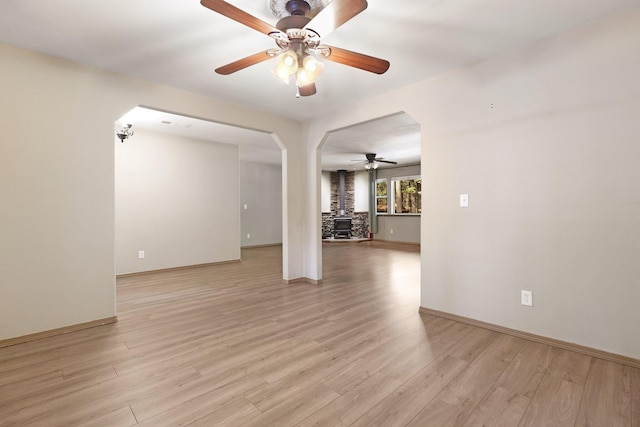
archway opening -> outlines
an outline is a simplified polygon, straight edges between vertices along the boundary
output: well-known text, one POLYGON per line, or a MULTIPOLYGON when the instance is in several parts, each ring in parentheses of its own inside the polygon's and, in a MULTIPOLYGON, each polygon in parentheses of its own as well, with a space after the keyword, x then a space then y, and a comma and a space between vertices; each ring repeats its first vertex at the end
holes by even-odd
POLYGON ((405 112, 400 112, 327 132, 319 147, 320 165, 320 198, 322 245, 352 243, 366 241, 381 241, 420 246, 421 186, 422 181, 421 164, 421 125, 405 112), (341 218, 351 218, 351 232, 348 239, 336 233, 336 223, 341 218), (375 160, 375 165, 371 161, 371 154, 375 160))
POLYGON ((144 107, 135 107, 114 123, 116 132, 131 123, 133 135, 122 141, 115 136, 115 221, 116 275, 202 264, 239 260, 242 247, 282 243, 282 150, 272 134, 263 131, 238 127, 190 116, 144 107))

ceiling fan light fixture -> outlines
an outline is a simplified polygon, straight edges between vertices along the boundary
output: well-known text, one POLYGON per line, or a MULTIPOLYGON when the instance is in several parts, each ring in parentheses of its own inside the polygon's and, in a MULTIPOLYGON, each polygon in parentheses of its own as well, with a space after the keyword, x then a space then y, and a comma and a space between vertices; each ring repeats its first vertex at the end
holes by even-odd
POLYGON ((313 81, 319 77, 323 73, 324 69, 324 63, 316 58, 316 57, 310 54, 304 58, 303 63, 303 68, 307 74, 311 77, 313 81))
POLYGON ((273 70, 274 74, 286 83, 288 83, 291 75, 295 74, 298 70, 298 59, 296 53, 290 50, 286 50, 278 56, 278 60, 276 66, 273 70))
POLYGON ((323 73, 324 69, 324 64, 312 55, 308 54, 309 55, 305 56, 302 62, 302 67, 299 68, 297 73, 296 82, 298 86, 304 86, 315 82, 316 79, 323 73))
POLYGON ((364 164, 365 169, 369 170, 372 169, 376 170, 379 166, 379 164, 378 162, 374 160, 375 161, 371 161, 364 164))
POLYGON ((324 64, 312 55, 307 55, 303 61, 303 67, 307 72, 312 73, 316 73, 321 74, 324 68, 324 64))

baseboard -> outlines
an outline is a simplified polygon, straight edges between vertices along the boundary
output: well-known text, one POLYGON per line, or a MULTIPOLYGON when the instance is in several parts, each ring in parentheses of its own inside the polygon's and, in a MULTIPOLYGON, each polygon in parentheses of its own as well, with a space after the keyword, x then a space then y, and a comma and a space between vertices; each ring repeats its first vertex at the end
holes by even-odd
POLYGON ((232 260, 216 262, 199 264, 183 266, 172 267, 160 269, 128 273, 118 274, 116 275, 116 279, 123 278, 132 277, 149 274, 169 272, 182 270, 203 267, 207 267, 241 262, 241 258, 232 260))
POLYGON ((96 327, 118 322, 117 321, 117 316, 111 317, 73 325, 22 336, 3 340, 0 340, 0 348, 7 347, 24 343, 50 337, 66 334, 73 332, 96 327))
POLYGON ((513 336, 575 352, 586 355, 636 368, 640 368, 640 359, 633 358, 612 353, 577 344, 546 337, 505 327, 461 316, 424 307, 420 307, 419 312, 464 323, 513 336))
POLYGON ((251 245, 244 246, 241 246, 241 249, 245 249, 264 248, 269 247, 282 246, 282 243, 273 243, 269 244, 251 245))
POLYGON ((323 283, 324 282, 320 279, 321 280, 316 280, 308 278, 296 278, 298 279, 287 280, 283 280, 283 283, 288 285, 299 284, 306 284, 319 285, 323 283))
POLYGON ((381 242, 395 244, 406 245, 417 246, 421 246, 421 243, 416 242, 412 242, 396 241, 391 240, 377 239, 375 237, 372 239, 370 239, 374 242, 381 242))

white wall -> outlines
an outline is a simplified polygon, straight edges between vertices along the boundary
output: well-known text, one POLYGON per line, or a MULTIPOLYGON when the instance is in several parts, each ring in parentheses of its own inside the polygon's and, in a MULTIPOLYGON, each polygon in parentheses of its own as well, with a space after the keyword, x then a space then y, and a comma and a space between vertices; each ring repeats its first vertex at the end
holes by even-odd
POLYGON ((282 171, 280 166, 247 162, 240 162, 240 195, 241 247, 277 244, 282 243, 282 171))
MULTIPOLYGON (((640 119, 640 9, 635 9, 450 73, 444 74, 326 115, 308 124, 308 151, 312 156, 327 131, 404 111, 419 122, 422 132, 423 214, 421 218, 421 306, 640 359, 640 317, 637 310, 640 297, 640 119), (520 306, 521 289, 533 291, 534 307, 520 306), (470 207, 458 207, 460 193, 470 194, 470 207)), ((318 227, 318 217, 309 211, 309 239, 318 227)))
POLYGON ((239 159, 237 146, 187 138, 136 129, 134 136, 122 143, 115 143, 115 198, 116 274, 121 274, 240 259, 239 159), (137 258, 140 250, 146 252, 143 259, 137 258))

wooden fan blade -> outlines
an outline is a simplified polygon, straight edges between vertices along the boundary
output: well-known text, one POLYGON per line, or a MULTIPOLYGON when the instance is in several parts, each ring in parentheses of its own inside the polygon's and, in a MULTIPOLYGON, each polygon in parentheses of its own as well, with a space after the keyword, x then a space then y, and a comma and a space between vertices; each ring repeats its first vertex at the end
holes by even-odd
POLYGON ((215 71, 216 73, 224 75, 228 75, 248 67, 270 59, 273 57, 268 54, 268 51, 263 51, 236 61, 218 68, 215 71))
POLYGON ((315 94, 316 92, 316 88, 315 83, 311 83, 303 86, 299 86, 298 89, 300 96, 310 96, 315 94))
POLYGON ((395 161, 389 161, 380 159, 376 159, 376 161, 380 163, 397 164, 397 162, 395 161))
POLYGON ((201 0, 202 5, 235 21, 267 35, 271 35, 273 33, 283 33, 273 26, 224 1, 222 0, 201 0))
POLYGON ((388 61, 370 56, 330 46, 325 46, 330 49, 329 55, 325 57, 327 60, 378 74, 382 74, 386 72, 391 65, 388 61))
POLYGON ((314 17, 304 28, 312 30, 321 36, 324 37, 337 28, 354 17, 367 8, 368 5, 366 0, 333 0, 314 17))

